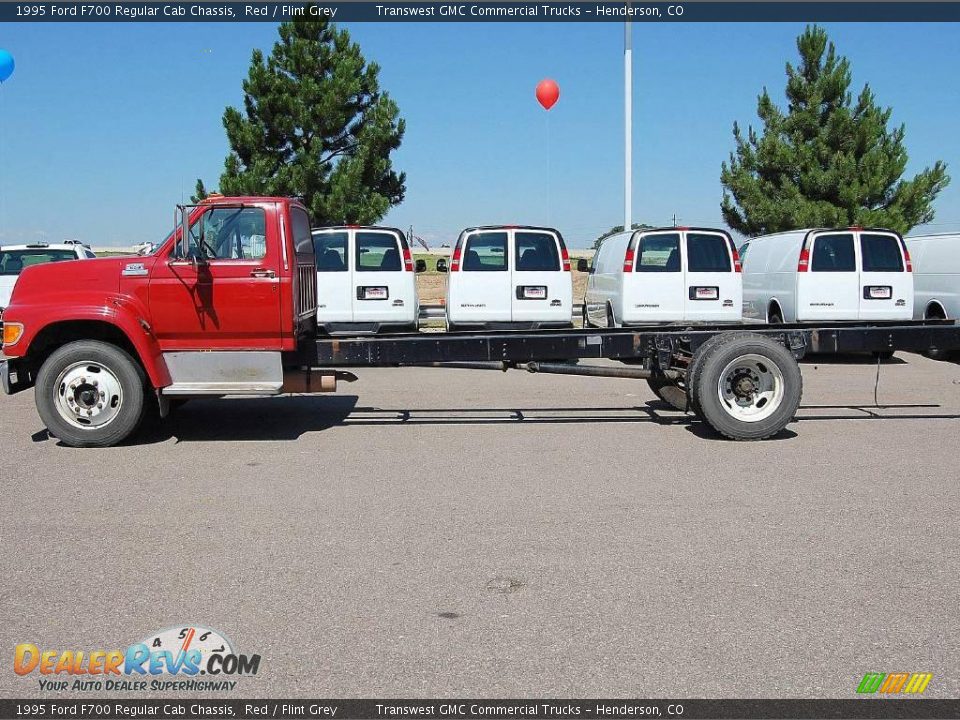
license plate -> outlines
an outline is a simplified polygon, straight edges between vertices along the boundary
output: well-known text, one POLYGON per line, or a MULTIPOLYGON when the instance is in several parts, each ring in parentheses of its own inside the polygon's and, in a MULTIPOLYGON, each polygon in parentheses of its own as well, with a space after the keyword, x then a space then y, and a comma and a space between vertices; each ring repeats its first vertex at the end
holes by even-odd
POLYGON ((690 292, 690 299, 695 300, 719 300, 719 288, 715 287, 691 287, 690 292))
POLYGON ((889 286, 868 286, 865 290, 865 298, 870 299, 892 299, 892 288, 889 286))
POLYGON ((388 299, 388 287, 370 286, 372 287, 362 287, 358 288, 358 298, 364 300, 384 300, 388 299))
POLYGON ((546 299, 547 295, 547 288, 544 286, 522 286, 522 299, 537 299, 539 300, 546 299))

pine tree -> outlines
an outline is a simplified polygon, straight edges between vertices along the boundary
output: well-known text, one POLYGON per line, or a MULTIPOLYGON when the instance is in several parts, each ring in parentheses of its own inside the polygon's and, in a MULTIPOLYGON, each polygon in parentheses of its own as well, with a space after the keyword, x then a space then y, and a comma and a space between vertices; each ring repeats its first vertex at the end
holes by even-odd
POLYGON ((733 128, 736 150, 722 166, 721 179, 724 191, 721 209, 728 226, 749 236, 806 227, 880 226, 903 232, 934 219, 933 201, 949 181, 944 163, 939 161, 910 180, 901 180, 908 158, 904 144, 904 125, 888 131, 891 108, 880 109, 868 84, 863 88, 854 105, 849 89, 851 82, 850 61, 836 53, 823 28, 809 26, 796 42, 800 55, 800 67, 786 64, 788 109, 785 114, 771 99, 765 87, 758 99, 758 115, 764 124, 761 136, 750 126, 745 139, 737 123, 733 128))
MULTIPOLYGON (((379 66, 365 60, 358 45, 350 41, 349 33, 326 21, 312 20, 308 13, 278 27, 280 38, 267 59, 259 49, 253 52, 248 78, 243 82, 244 110, 228 107, 222 117, 231 149, 220 179, 220 192, 229 195, 263 195, 298 196, 304 201, 315 224, 373 224, 382 218, 391 206, 404 200, 406 174, 393 171, 389 153, 399 147, 406 127, 395 102, 378 85, 379 66)), ((197 193, 206 192, 198 179, 197 193)))

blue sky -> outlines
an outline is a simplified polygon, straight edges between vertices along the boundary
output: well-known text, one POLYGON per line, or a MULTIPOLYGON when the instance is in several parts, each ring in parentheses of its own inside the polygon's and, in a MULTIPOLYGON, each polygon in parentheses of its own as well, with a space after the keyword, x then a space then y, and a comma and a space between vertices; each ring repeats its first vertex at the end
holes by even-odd
MULTIPOLYGON (((397 100, 408 129, 394 165, 407 172, 407 198, 384 221, 416 232, 435 244, 452 240, 463 226, 496 222, 543 224, 559 227, 571 246, 588 246, 599 233, 622 220, 622 24, 618 23, 360 23, 346 25, 369 59, 380 63, 382 85, 397 100), (553 77, 561 86, 561 99, 549 114, 536 105, 533 88, 543 77, 553 77)), ((125 245, 162 238, 171 228, 174 204, 190 194, 197 176, 215 187, 228 148, 220 119, 225 105, 239 105, 252 48, 272 48, 277 27, 268 23, 144 24, 8 24, 0 29, 0 45, 16 56, 17 72, 0 89, 0 242, 76 237, 96 245, 125 245)), ((732 122, 754 123, 756 95, 765 84, 782 101, 785 60, 795 58, 794 40, 801 24, 640 24, 634 24, 634 220, 667 225, 675 214, 685 224, 720 225, 720 164, 732 149, 732 122)), ((855 92, 868 81, 882 104, 894 107, 893 121, 906 123, 910 174, 942 158, 957 180, 937 200, 935 231, 960 230, 960 93, 955 78, 960 65, 960 27, 953 25, 851 23, 826 26, 839 51, 852 59, 855 92)))

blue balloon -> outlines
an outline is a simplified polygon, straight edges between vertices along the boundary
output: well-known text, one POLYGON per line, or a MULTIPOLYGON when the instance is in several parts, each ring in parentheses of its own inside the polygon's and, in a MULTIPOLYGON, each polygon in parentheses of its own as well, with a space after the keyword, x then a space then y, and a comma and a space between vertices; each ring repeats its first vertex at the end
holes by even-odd
POLYGON ((6 50, 0 48, 0 83, 5 81, 14 73, 15 63, 12 54, 6 50))

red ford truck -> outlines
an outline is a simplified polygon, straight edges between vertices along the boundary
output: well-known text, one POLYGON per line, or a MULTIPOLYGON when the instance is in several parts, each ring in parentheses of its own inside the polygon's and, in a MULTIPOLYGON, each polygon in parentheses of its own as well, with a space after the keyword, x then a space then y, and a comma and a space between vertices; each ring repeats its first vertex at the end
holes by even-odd
POLYGON ((151 255, 40 265, 25 269, 3 314, 3 350, 7 360, 0 365, 0 380, 7 395, 34 387, 37 411, 50 432, 68 446, 100 447, 118 444, 134 432, 147 412, 166 416, 172 403, 190 397, 334 392, 338 379, 355 380, 346 367, 432 365, 646 379, 657 396, 678 410, 692 412, 722 435, 735 439, 763 439, 780 431, 793 419, 803 386, 797 359, 808 351, 869 352, 951 350, 960 348, 960 327, 946 321, 760 326, 658 326, 622 328, 451 332, 345 337, 323 337, 316 330, 317 275, 310 218, 299 201, 280 197, 216 197, 193 206, 178 206, 176 227, 151 255), (579 359, 606 358, 622 361, 622 365, 579 365, 579 359))

